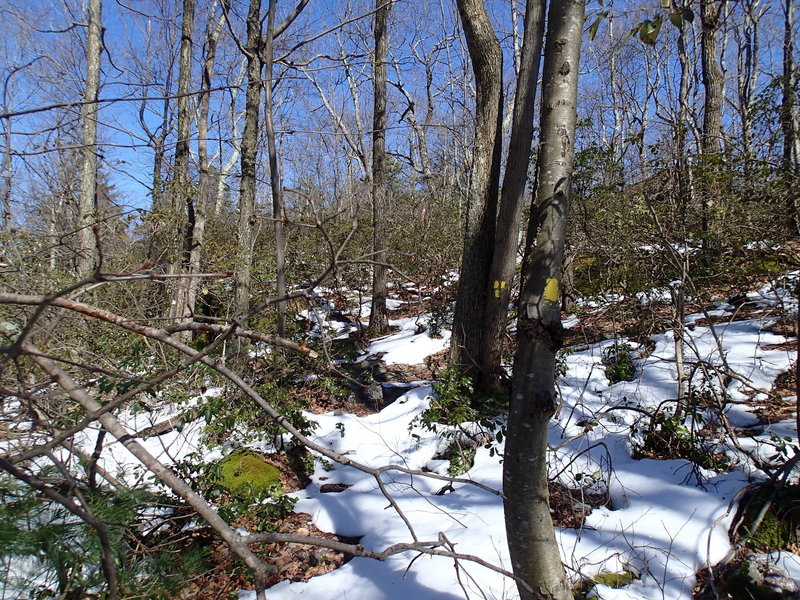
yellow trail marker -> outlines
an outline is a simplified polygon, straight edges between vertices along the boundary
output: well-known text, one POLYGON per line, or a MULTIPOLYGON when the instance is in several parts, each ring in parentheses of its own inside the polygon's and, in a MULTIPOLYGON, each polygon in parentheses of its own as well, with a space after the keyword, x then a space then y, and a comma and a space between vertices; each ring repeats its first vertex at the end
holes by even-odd
POLYGON ((555 278, 548 278, 544 290, 544 295, 545 299, 554 302, 558 302, 559 288, 559 280, 555 278))

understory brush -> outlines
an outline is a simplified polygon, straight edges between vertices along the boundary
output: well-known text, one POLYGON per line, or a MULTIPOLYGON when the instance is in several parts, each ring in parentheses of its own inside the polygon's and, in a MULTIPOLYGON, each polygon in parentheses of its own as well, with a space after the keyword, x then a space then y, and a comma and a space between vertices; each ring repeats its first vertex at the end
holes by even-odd
MULTIPOLYGON (((168 600, 185 588, 186 582, 209 568, 209 548, 194 532, 182 531, 191 513, 177 500, 140 488, 111 490, 89 487, 75 478, 63 479, 63 484, 79 488, 85 504, 101 525, 99 529, 92 527, 59 504, 5 475, 0 478, 0 555, 4 568, 0 569, 0 582, 17 597, 35 600, 58 597, 66 599, 96 597, 97 591, 106 589, 106 577, 100 566, 104 551, 101 532, 116 568, 120 597, 168 600)), ((52 482, 63 477, 53 466, 36 472, 37 479, 52 482)))
MULTIPOLYGON (((416 426, 438 435, 447 442, 447 447, 438 457, 451 462, 447 472, 453 476, 462 474, 471 468, 477 448, 482 445, 493 455, 498 453, 497 445, 502 442, 506 434, 505 420, 502 416, 507 409, 507 399, 497 396, 478 393, 471 377, 462 374, 457 368, 449 367, 442 372, 439 379, 433 386, 434 394, 431 398, 430 406, 417 416, 409 425, 409 432, 416 426)), ((411 435, 418 438, 416 434, 411 435)))
POLYGON ((635 456, 665 460, 674 459, 685 459, 702 468, 720 472, 730 469, 730 462, 726 455, 716 448, 716 433, 713 427, 705 426, 702 414, 697 410, 681 413, 662 405, 655 409, 640 409, 645 413, 644 424, 633 428, 635 456))

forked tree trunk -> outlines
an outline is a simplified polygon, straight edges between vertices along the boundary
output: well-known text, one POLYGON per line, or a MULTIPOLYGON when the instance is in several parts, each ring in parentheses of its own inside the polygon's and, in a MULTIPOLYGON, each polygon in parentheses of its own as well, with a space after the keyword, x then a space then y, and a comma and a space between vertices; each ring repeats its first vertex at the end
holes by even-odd
MULTIPOLYGON (((212 186, 208 155, 208 122, 210 109, 211 81, 219 37, 224 22, 222 14, 216 21, 212 17, 216 11, 217 2, 215 0, 211 9, 206 29, 205 56, 201 73, 201 90, 199 100, 197 123, 197 144, 199 177, 198 192, 195 198, 193 232, 189 254, 188 270, 191 275, 201 273, 208 210, 211 204, 211 192, 212 186)), ((197 277, 190 277, 186 282, 186 305, 188 309, 186 316, 193 316, 196 306, 197 292, 201 280, 197 277)), ((223 11, 228 9, 223 5, 223 11)))
POLYGON ((88 22, 86 44, 87 73, 82 112, 82 149, 81 184, 77 224, 78 252, 76 264, 76 270, 79 277, 85 277, 94 271, 97 266, 98 250, 93 228, 96 215, 97 201, 97 152, 96 147, 98 107, 97 103, 100 83, 100 65, 102 46, 102 29, 101 0, 90 0, 88 8, 88 22))
POLYGON ((456 0, 474 72, 476 88, 476 121, 473 144, 472 166, 467 196, 468 208, 466 217, 465 234, 450 350, 450 364, 455 365, 474 375, 479 374, 484 328, 485 308, 488 300, 486 286, 489 276, 494 245, 500 169, 503 90, 502 85, 502 53, 482 0, 456 0))
POLYGON ((549 424, 557 405, 554 368, 556 354, 562 343, 559 293, 569 208, 569 184, 573 167, 578 73, 584 12, 584 0, 564 0, 550 5, 544 63, 540 145, 535 202, 536 219, 532 218, 528 238, 529 249, 519 307, 518 346, 514 361, 511 402, 504 465, 505 520, 513 571, 533 589, 533 593, 519 585, 520 597, 524 600, 551 598, 568 600, 571 596, 550 516, 547 465, 547 444, 549 424))
POLYGON ((485 333, 481 362, 481 369, 486 387, 499 391, 502 386, 501 356, 507 321, 509 304, 518 245, 519 225, 521 219, 533 136, 535 100, 543 36, 545 13, 545 0, 528 0, 526 8, 523 39, 520 61, 520 70, 514 104, 507 163, 501 192, 496 236, 489 279, 488 300, 485 317, 485 333))
POLYGON ((385 159, 385 140, 387 121, 387 76, 386 62, 388 50, 387 22, 391 3, 386 0, 375 0, 376 4, 374 35, 375 47, 373 69, 373 86, 372 181, 373 237, 373 277, 371 311, 368 327, 371 333, 380 334, 388 330, 388 316, 386 304, 387 294, 387 269, 385 265, 387 258, 387 236, 385 230, 385 217, 386 193, 384 169, 385 159))

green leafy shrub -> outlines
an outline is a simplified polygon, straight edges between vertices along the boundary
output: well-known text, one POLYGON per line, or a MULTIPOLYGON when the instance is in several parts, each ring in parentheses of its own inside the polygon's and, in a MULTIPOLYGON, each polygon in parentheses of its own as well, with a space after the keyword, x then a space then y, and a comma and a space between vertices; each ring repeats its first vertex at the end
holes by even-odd
MULTIPOLYGON (((6 568, 0 569, 0 585, 25 592, 25 598, 74 598, 105 597, 107 583, 100 568, 101 548, 97 531, 58 504, 47 499, 37 491, 7 476, 0 476, 0 556, 6 568)), ((140 488, 114 490, 88 487, 80 481, 81 473, 76 472, 71 482, 63 481, 63 490, 77 484, 82 496, 98 520, 102 522, 117 566, 120 597, 171 600, 185 587, 186 581, 208 570, 211 548, 194 537, 176 535, 174 516, 180 513, 190 514, 173 498, 163 497, 140 488), (148 521, 142 515, 149 506, 173 506, 172 514, 162 517, 166 529, 143 536, 138 532, 148 521)), ((35 474, 54 483, 62 475, 54 467, 45 467, 35 474)))
POLYGON ((702 423, 702 416, 697 412, 675 414, 667 411, 658 410, 651 414, 648 426, 643 431, 643 436, 636 453, 637 457, 645 457, 657 459, 685 459, 703 468, 716 471, 726 471, 729 467, 729 460, 724 454, 717 452, 710 446, 708 436, 700 427, 702 423), (695 425, 691 428, 686 424, 687 417, 695 425))
POLYGON ((451 476, 457 476, 467 471, 472 465, 477 447, 482 445, 489 450, 492 456, 498 453, 497 445, 504 440, 506 429, 505 423, 500 417, 507 407, 506 403, 500 398, 476 393, 472 378, 464 375, 455 367, 449 367, 443 371, 439 380, 433 386, 434 394, 430 406, 414 419, 409 426, 410 431, 416 426, 439 435, 450 442, 439 458, 451 461, 448 471, 451 476))
POLYGON ((635 374, 635 368, 630 344, 617 342, 603 350, 602 363, 605 367, 605 375, 611 385, 623 381, 633 381, 635 374))

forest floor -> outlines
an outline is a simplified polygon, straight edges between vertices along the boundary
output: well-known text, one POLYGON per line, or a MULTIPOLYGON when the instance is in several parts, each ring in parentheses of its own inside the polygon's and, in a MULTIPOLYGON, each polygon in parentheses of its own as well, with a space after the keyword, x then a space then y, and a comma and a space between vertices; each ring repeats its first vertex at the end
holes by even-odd
MULTIPOLYGON (((674 419, 676 391, 675 341, 669 324, 670 306, 657 299, 642 299, 638 319, 651 319, 649 333, 626 336, 618 317, 610 318, 613 299, 583 306, 576 315, 565 316, 570 349, 562 355, 565 373, 557 382, 562 402, 549 432, 553 511, 562 558, 574 585, 603 573, 631 573, 634 579, 618 589, 600 583, 593 588, 600 599, 689 599, 710 585, 707 569, 733 554, 730 533, 744 489, 767 478, 767 471, 791 458, 797 448, 793 364, 796 359, 793 288, 798 275, 792 273, 728 303, 721 301, 685 317, 685 359, 693 396, 686 416, 674 419), (612 383, 610 365, 621 365, 623 380, 612 383)), ((469 468, 461 477, 497 491, 502 490, 502 418, 490 426, 467 425, 460 431, 440 425, 436 432, 422 426, 420 415, 429 408, 450 334, 398 294, 392 304, 394 333, 373 341, 355 362, 368 359, 392 376, 380 386, 396 390, 390 403, 345 402, 319 406, 313 440, 373 468, 391 464, 445 475, 454 457, 452 443, 467 433, 482 442, 465 462, 469 468)), ((317 458, 308 479, 296 485, 294 515, 284 521, 288 531, 326 532, 378 552, 398 542, 441 541, 456 551, 510 570, 500 495, 463 481, 451 484, 417 474, 384 473, 383 481, 394 508, 371 475, 317 458)), ((286 577, 267 591, 271 600, 295 598, 365 600, 516 598, 514 581, 473 561, 405 553, 381 562, 294 547, 275 557, 286 577)), ((151 450, 175 459, 198 448, 201 420, 176 431, 146 440, 151 450)), ((246 582, 217 572, 191 585, 184 597, 221 598, 246 582)), ((356 325, 328 318, 333 308, 327 304, 307 317, 332 337, 346 336, 356 325)), ((105 466, 112 472, 132 461, 122 448, 112 445, 105 466)), ((800 583, 800 557, 785 552, 775 559, 800 583)), ((131 416, 133 427, 142 427, 164 414, 131 416)), ((227 446, 202 450, 209 460, 230 450, 227 446)), ((271 442, 248 442, 258 451, 271 451, 271 442)), ((241 590, 240 600, 255 599, 255 593, 241 590)))

